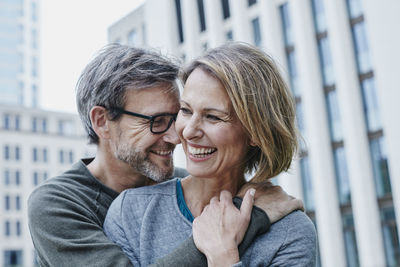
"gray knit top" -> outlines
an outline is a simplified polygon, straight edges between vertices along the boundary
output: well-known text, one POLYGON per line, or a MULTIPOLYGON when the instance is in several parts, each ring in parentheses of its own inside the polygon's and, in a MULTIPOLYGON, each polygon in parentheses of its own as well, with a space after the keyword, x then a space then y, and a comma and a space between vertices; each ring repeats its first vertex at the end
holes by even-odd
MULTIPOLYGON (((153 186, 127 190, 121 193, 110 206, 104 224, 104 229, 107 236, 122 248, 135 266, 145 266, 155 262, 159 258, 169 253, 192 234, 192 225, 182 214, 177 203, 176 183, 177 178, 167 182, 153 186)), ((241 261, 233 266, 315 266, 316 252, 316 233, 315 228, 310 219, 302 211, 295 211, 272 225, 267 233, 260 236, 249 247, 241 258, 241 261)))

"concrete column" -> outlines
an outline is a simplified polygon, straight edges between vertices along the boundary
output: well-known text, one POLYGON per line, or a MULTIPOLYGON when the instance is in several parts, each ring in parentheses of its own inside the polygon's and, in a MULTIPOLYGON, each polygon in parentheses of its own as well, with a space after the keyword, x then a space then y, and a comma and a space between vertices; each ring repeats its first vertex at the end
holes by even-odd
POLYGON ((329 125, 327 119, 324 94, 318 56, 318 49, 315 39, 315 34, 310 1, 306 0, 296 0, 289 3, 290 12, 292 18, 295 42, 295 54, 298 59, 297 61, 301 87, 301 93, 305 124, 308 140, 306 140, 310 164, 311 176, 314 189, 315 209, 319 235, 319 243, 322 265, 326 267, 330 266, 335 267, 346 265, 341 216, 338 203, 335 175, 329 130, 329 125))
POLYGON ((389 168, 394 206, 397 220, 397 228, 400 229, 400 137, 400 127, 398 115, 400 112, 399 99, 400 95, 398 83, 400 55, 399 51, 400 45, 400 36, 398 33, 398 25, 400 25, 400 2, 393 0, 384 1, 384 3, 375 1, 363 0, 364 14, 370 48, 370 54, 373 65, 377 96, 380 104, 379 108, 385 137, 386 151, 388 156, 389 168), (383 3, 386 8, 382 8, 383 3), (381 30, 384 26, 385 30, 381 30))
POLYGON ((208 36, 208 43, 210 48, 216 47, 224 43, 225 39, 225 36, 222 25, 223 19, 222 12, 222 8, 221 1, 209 0, 204 0, 205 9, 205 13, 208 36))
POLYGON ((200 26, 198 9, 196 1, 190 0, 181 0, 182 10, 183 29, 184 35, 184 43, 186 55, 186 61, 190 61, 196 57, 201 53, 201 46, 199 40, 200 26))
POLYGON ((352 49, 353 45, 347 12, 344 0, 339 1, 335 0, 325 0, 325 9, 328 27, 334 71, 336 79, 336 87, 341 114, 348 167, 351 189, 353 212, 359 257, 360 262, 360 266, 385 266, 385 260, 379 212, 377 202, 369 149, 369 145, 364 117, 362 99, 359 83, 354 53, 352 49))
POLYGON ((263 46, 266 52, 270 54, 277 62, 285 62, 284 40, 284 36, 283 36, 281 19, 279 11, 279 7, 274 0, 265 0, 259 2, 260 8, 260 20, 261 30, 263 39, 263 46))
POLYGON ((174 49, 178 44, 178 30, 177 19, 175 8, 175 4, 173 0, 166 0, 162 1, 152 0, 147 0, 145 4, 144 19, 146 26, 146 37, 147 43, 152 47, 159 49, 164 52, 170 52, 176 50, 174 49))
POLYGON ((232 17, 233 33, 233 37, 235 41, 241 41, 249 43, 252 43, 250 22, 248 18, 247 12, 248 8, 246 0, 231 0, 230 3, 232 17))

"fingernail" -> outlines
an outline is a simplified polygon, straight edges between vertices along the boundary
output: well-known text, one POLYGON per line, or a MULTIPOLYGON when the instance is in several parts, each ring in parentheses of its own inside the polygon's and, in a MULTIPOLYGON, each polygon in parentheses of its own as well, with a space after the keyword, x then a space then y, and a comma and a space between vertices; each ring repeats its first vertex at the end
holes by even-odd
POLYGON ((254 197, 255 195, 256 189, 252 188, 251 187, 249 194, 250 192, 250 195, 254 197))

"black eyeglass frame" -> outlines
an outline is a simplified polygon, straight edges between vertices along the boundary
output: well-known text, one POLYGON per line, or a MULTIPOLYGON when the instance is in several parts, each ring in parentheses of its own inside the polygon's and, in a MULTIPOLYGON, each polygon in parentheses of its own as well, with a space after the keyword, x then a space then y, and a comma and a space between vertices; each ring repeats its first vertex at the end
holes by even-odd
POLYGON ((175 121, 176 121, 177 115, 179 113, 163 113, 151 116, 146 115, 129 111, 125 110, 121 108, 115 107, 111 107, 110 110, 114 110, 120 113, 149 120, 150 122, 150 131, 154 134, 160 134, 164 133, 169 130, 174 120, 175 121), (166 129, 162 131, 153 131, 153 124, 156 119, 162 116, 171 116, 171 118, 166 129))

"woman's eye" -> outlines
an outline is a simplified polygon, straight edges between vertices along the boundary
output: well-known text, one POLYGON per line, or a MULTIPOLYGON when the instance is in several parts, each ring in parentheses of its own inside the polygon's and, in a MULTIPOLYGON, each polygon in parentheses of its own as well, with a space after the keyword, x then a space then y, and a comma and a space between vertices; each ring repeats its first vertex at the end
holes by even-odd
POLYGON ((215 121, 220 121, 222 120, 218 117, 214 115, 210 115, 210 114, 206 116, 207 118, 207 119, 215 121))

